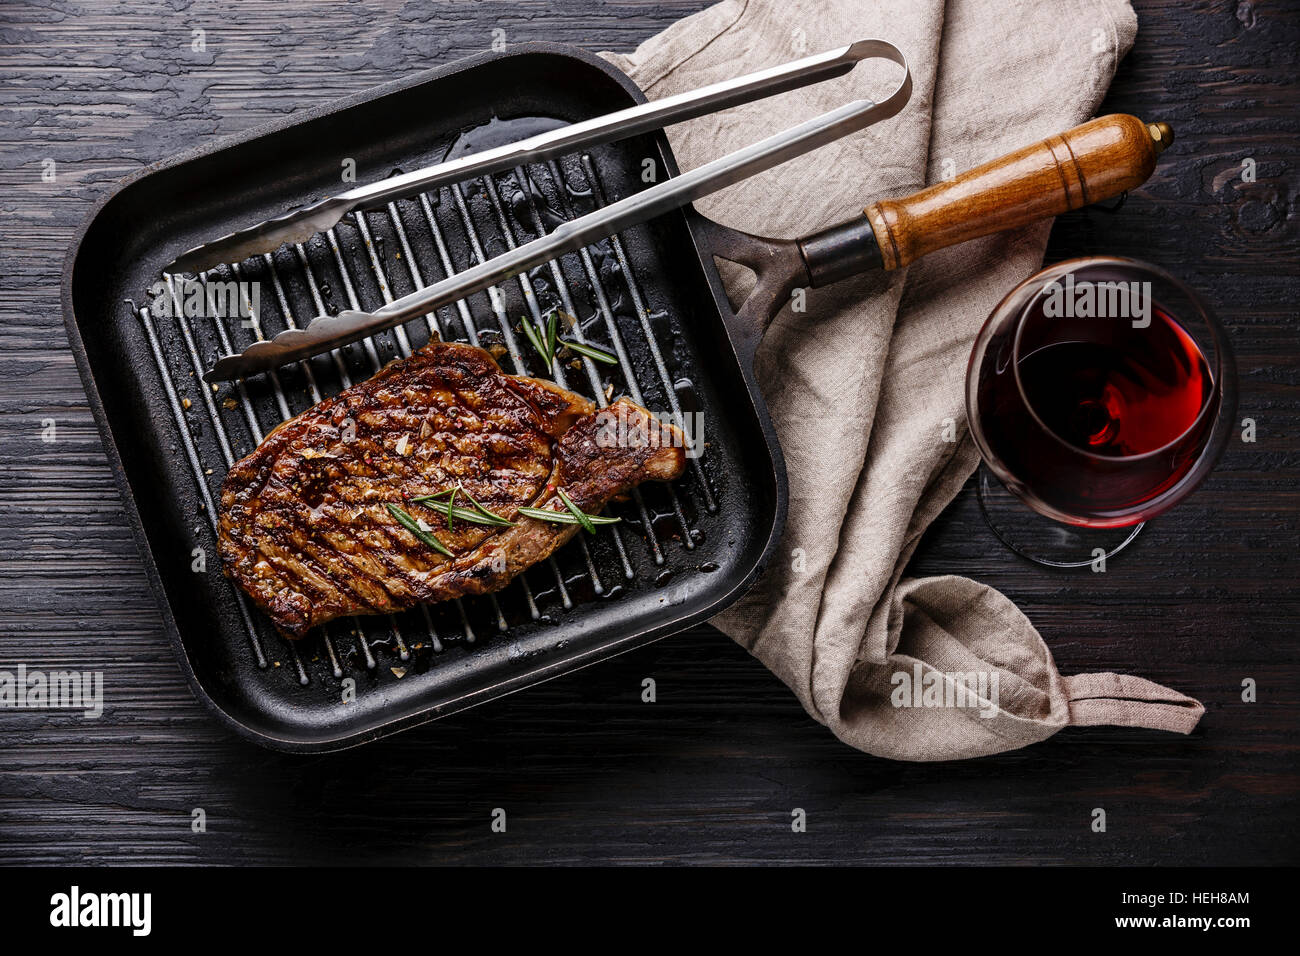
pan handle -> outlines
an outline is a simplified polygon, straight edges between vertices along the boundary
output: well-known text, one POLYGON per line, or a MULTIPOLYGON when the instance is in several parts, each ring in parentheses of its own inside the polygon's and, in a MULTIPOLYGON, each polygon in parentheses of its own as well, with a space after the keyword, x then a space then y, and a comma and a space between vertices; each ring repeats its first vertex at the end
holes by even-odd
POLYGON ((905 198, 878 201, 865 208, 864 215, 799 241, 813 286, 821 286, 872 267, 895 270, 930 252, 985 235, 1026 225, 1131 190, 1144 182, 1153 171, 1157 157, 1174 140, 1171 128, 1166 123, 1147 123, 1129 114, 1115 114, 1101 117, 1021 149, 905 198))

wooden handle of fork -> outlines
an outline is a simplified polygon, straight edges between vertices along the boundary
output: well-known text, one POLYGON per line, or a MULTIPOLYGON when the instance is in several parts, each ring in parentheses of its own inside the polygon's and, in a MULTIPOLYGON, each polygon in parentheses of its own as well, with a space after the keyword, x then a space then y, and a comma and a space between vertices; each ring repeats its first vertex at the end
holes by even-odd
POLYGON ((1173 141, 1173 132, 1166 123, 1148 123, 1128 114, 1115 114, 1101 117, 1011 153, 907 197, 876 202, 865 209, 885 269, 897 269, 932 251, 985 235, 1017 227, 1120 194, 1143 183, 1152 174, 1158 155, 1173 141))

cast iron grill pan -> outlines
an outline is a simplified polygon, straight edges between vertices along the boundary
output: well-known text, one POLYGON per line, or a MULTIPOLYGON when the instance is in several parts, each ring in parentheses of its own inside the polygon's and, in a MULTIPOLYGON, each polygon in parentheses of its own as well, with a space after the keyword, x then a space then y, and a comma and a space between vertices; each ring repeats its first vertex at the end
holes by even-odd
POLYGON ((252 740, 281 750, 314 751, 346 747, 461 709, 655 639, 713 615, 743 593, 777 536, 784 508, 784 478, 778 450, 748 370, 752 338, 737 335, 710 257, 702 254, 686 214, 664 216, 396 329, 268 375, 212 387, 200 380, 215 359, 325 311, 372 309, 553 229, 555 225, 643 188, 643 161, 652 158, 659 178, 677 172, 664 138, 653 134, 440 189, 346 218, 328 234, 208 274, 209 281, 259 283, 258 325, 157 312, 148 294, 176 250, 336 191, 345 159, 367 180, 600 114, 644 100, 627 79, 595 56, 539 43, 466 60, 151 167, 108 196, 86 226, 69 259, 64 291, 70 337, 178 656, 195 692, 225 723, 252 740), (490 348, 506 371, 548 377, 517 325, 555 307, 579 319, 585 339, 620 356, 617 368, 586 361, 556 367, 555 381, 602 404, 619 395, 703 425, 706 449, 672 485, 648 484, 609 511, 624 522, 583 535, 494 595, 426 606, 400 615, 337 620, 296 643, 282 638, 218 567, 214 509, 226 471, 279 423, 438 336, 490 348))

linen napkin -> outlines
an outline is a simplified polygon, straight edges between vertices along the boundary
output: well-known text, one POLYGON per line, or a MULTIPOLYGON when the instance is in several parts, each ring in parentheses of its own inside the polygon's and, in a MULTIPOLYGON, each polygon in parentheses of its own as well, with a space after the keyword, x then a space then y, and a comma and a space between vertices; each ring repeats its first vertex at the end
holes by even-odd
MULTIPOLYGON (((887 758, 927 761, 975 757, 1027 746, 1070 724, 1117 724, 1190 732, 1204 711, 1199 702, 1141 678, 1105 673, 1062 677, 1039 633, 1011 601, 990 587, 956 576, 908 578, 902 572, 922 533, 969 477, 979 460, 965 427, 963 376, 974 335, 1002 295, 1041 266, 1050 225, 1046 223, 937 252, 898 275, 857 278, 808 293, 805 312, 783 311, 766 331, 757 359, 757 374, 787 459, 791 503, 785 537, 754 590, 713 622, 761 660, 793 690, 809 713, 851 746, 887 758), (954 675, 972 675, 957 694, 954 675)), ((655 99, 863 38, 886 38, 904 50, 914 75, 914 94, 901 115, 698 202, 699 211, 725 225, 770 236, 795 237, 840 221, 876 198, 903 195, 1091 118, 1136 32, 1136 15, 1124 0, 727 0, 675 24, 630 54, 603 53, 655 99)), ((897 81, 896 66, 866 63, 845 77, 668 129, 679 164, 688 169, 856 98, 884 95, 897 81)), ((724 273, 733 300, 743 299, 743 276, 724 273)))

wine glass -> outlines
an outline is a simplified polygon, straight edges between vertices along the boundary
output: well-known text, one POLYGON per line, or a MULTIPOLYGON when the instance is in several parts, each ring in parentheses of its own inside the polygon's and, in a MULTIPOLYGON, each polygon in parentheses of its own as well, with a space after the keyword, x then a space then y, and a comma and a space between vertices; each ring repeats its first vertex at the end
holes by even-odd
POLYGON ((1236 369, 1226 334, 1208 305, 1182 282, 1153 264, 1117 257, 1090 257, 1060 262, 1023 281, 1000 302, 978 334, 968 365, 966 400, 971 433, 985 464, 977 478, 980 504, 991 528, 1012 550, 1042 565, 1080 568, 1117 553, 1135 538, 1146 520, 1185 498, 1214 467, 1235 424, 1236 369))

